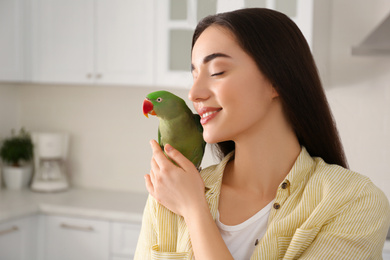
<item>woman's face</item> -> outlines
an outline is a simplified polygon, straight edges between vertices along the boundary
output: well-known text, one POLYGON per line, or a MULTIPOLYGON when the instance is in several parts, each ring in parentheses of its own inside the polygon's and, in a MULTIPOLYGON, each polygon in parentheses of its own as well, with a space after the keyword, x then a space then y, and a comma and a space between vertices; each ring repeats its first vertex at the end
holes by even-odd
POLYGON ((252 133, 259 133, 267 122, 271 110, 274 105, 274 99, 279 96, 268 79, 261 73, 252 57, 247 54, 237 43, 233 34, 227 29, 220 26, 212 25, 201 34, 193 47, 192 56, 192 71, 194 83, 189 93, 189 98, 193 103, 195 108, 201 117, 201 122, 204 129, 204 140, 209 143, 214 143, 231 140, 236 141, 243 136, 247 136, 252 133))

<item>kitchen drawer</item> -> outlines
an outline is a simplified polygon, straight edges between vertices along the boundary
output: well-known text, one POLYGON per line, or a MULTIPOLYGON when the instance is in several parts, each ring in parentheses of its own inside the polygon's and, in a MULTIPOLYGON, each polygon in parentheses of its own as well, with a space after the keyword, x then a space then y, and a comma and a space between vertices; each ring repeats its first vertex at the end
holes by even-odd
POLYGON ((112 236, 111 239, 111 248, 112 260, 123 257, 130 259, 134 256, 135 251, 140 231, 141 227, 141 223, 130 223, 112 222, 111 225, 112 236))
POLYGON ((83 260, 88 259, 101 260, 105 260, 109 259, 109 239, 110 227, 109 222, 87 219, 57 216, 45 216, 45 245, 44 260, 83 260))
POLYGON ((37 216, 30 216, 22 218, 11 220, 6 222, 0 223, 0 259, 3 260, 33 260, 37 259, 37 231, 38 221, 37 216))

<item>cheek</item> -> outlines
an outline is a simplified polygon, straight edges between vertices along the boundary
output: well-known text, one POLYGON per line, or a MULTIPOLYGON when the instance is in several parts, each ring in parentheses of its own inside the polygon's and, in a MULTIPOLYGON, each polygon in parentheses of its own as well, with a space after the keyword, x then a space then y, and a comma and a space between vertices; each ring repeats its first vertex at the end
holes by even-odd
POLYGON ((192 102, 193 106, 193 108, 196 110, 194 111, 198 111, 199 104, 195 102, 192 102))
POLYGON ((262 91, 262 88, 257 85, 248 85, 242 88, 240 92, 235 95, 231 97, 229 109, 229 113, 231 121, 232 127, 243 130, 243 128, 247 128, 254 124, 262 120, 268 114, 270 106, 271 106, 272 100, 266 91, 262 91))

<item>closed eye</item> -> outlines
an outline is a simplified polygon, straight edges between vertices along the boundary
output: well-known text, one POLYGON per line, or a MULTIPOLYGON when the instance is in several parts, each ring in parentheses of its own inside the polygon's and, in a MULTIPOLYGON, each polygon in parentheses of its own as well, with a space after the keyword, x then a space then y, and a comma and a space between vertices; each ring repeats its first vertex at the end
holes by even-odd
POLYGON ((224 71, 217 73, 215 73, 211 75, 212 77, 217 76, 224 74, 224 71))

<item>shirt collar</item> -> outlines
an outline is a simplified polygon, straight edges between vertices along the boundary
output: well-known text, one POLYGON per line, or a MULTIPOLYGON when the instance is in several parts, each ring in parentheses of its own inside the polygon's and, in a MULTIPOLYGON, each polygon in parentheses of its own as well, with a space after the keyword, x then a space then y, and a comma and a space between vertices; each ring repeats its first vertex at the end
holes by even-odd
POLYGON ((290 193, 294 192, 295 188, 296 189, 306 181, 304 181, 309 175, 309 174, 312 170, 315 163, 314 159, 309 154, 304 146, 301 146, 301 151, 295 162, 293 166, 282 183, 287 182, 290 188, 290 193))

